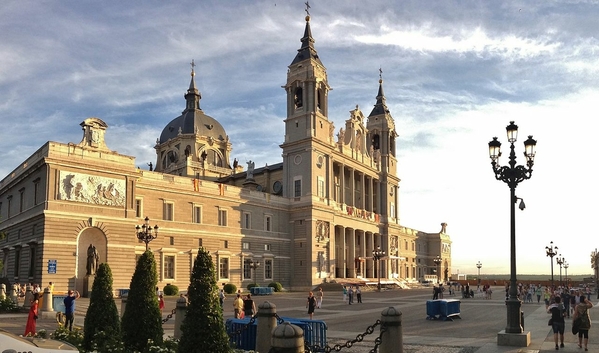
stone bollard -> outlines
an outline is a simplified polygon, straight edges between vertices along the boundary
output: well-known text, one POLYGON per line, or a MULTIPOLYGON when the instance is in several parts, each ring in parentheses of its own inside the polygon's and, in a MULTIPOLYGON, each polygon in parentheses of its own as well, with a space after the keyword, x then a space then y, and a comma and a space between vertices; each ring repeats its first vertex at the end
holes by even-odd
POLYGON ((257 352, 269 352, 271 345, 270 343, 273 330, 277 326, 276 313, 276 305, 267 301, 263 302, 265 303, 259 304, 258 308, 257 319, 256 348, 255 346, 257 352))
POLYGON ((126 309, 127 297, 128 296, 123 294, 121 297, 121 314, 120 312, 121 318, 122 318, 126 309))
POLYGON ((19 289, 17 284, 13 284, 12 286, 11 295, 10 293, 11 299, 15 305, 18 305, 18 291, 19 289))
POLYGON ((403 353, 403 335, 401 321, 402 313, 392 306, 382 311, 381 316, 381 329, 386 328, 381 338, 381 343, 379 347, 379 353, 403 353))
POLYGON ((277 326, 272 332, 272 350, 268 350, 267 352, 284 353, 305 353, 304 340, 304 334, 301 328, 288 322, 284 322, 283 324, 277 326))
POLYGON ((52 293, 49 288, 45 288, 44 291, 43 297, 44 299, 42 303, 42 307, 41 309, 42 311, 53 312, 53 297, 52 293))
POLYGON ((6 299, 6 286, 3 282, 3 284, 1 284, 0 289, 0 300, 2 300, 6 299))
POLYGON ((181 327, 186 316, 187 306, 187 300, 185 296, 181 296, 177 299, 176 306, 175 318, 174 333, 174 337, 179 340, 182 336, 181 327))
POLYGON ((23 307, 27 309, 29 309, 31 306, 31 302, 33 298, 32 286, 29 283, 26 287, 26 291, 24 299, 23 307))

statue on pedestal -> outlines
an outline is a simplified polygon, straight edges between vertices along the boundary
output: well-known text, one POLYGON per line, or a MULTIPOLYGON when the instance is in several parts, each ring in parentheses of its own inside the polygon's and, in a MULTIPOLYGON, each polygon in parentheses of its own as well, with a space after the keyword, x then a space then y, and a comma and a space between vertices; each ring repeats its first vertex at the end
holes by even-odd
POLYGON ((90 276, 91 275, 95 275, 98 269, 99 261, 99 256, 96 248, 94 245, 90 244, 87 251, 87 258, 86 275, 90 276))

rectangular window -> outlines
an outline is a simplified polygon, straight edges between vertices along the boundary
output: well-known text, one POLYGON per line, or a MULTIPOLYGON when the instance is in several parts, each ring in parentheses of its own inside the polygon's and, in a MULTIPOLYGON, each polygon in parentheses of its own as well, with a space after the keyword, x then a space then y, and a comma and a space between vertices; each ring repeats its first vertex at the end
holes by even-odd
POLYGON ((251 229, 251 214, 247 212, 244 212, 243 215, 242 227, 246 229, 251 229))
POLYGON ((23 188, 19 190, 19 212, 23 212, 24 208, 25 198, 25 189, 23 188))
POLYGON ((199 238, 198 241, 198 247, 202 247, 203 246, 203 242, 202 238, 199 238))
POLYGON ((218 225, 221 226, 227 226, 227 211, 225 210, 219 209, 218 212, 218 225))
POLYGON ((323 178, 322 177, 318 177, 317 180, 317 191, 318 197, 323 198, 325 197, 325 182, 323 178))
POLYGON ((192 215, 193 223, 202 223, 202 210, 201 206, 193 206, 193 213, 192 215))
POLYGON ((163 205, 163 220, 172 221, 173 221, 173 218, 174 204, 170 202, 165 202, 163 205))
POLYGON ((220 279, 228 279, 229 277, 229 258, 220 258, 219 261, 219 275, 220 279))
POLYGON ((392 218, 396 218, 395 209, 395 205, 392 201, 390 204, 390 215, 392 218))
POLYGON ((273 263, 272 260, 268 259, 264 260, 264 273, 265 279, 270 280, 272 279, 272 267, 273 263))
POLYGON ((136 199, 135 202, 135 208, 136 218, 142 218, 143 211, 142 206, 142 199, 136 199))
POLYGON ((20 262, 21 248, 19 247, 17 248, 15 248, 15 254, 14 273, 14 277, 19 277, 20 262))
POLYGON ((12 200, 12 195, 11 195, 7 197, 8 204, 7 205, 7 218, 10 218, 11 216, 12 200))
POLYGON ((174 237, 170 236, 172 237, 169 237, 169 243, 171 246, 175 245, 174 237))
POLYGON ((269 244, 265 244, 264 246, 264 250, 266 251, 270 251, 271 249, 271 245, 269 244))
POLYGON ((270 215, 266 215, 264 221, 264 225, 265 231, 272 231, 272 217, 270 215))
POLYGON ((228 240, 224 240, 223 243, 223 248, 227 249, 228 247, 228 240))
POLYGON ((36 205, 37 205, 39 200, 38 201, 39 185, 40 187, 39 179, 36 179, 36 181, 34 181, 34 193, 33 204, 36 205))
POLYGON ((30 277, 34 277, 35 261, 35 247, 32 246, 31 245, 29 249, 30 251, 29 267, 28 276, 30 277))
POLYGON ((246 242, 243 242, 242 245, 242 249, 245 250, 249 250, 250 248, 250 243, 246 242))
POLYGON ((302 184, 301 179, 297 179, 295 180, 294 181, 294 197, 298 198, 301 197, 302 192, 301 188, 302 184))
POLYGON ((250 279, 252 278, 251 275, 250 259, 245 259, 243 263, 243 279, 250 279))
POLYGON ((164 279, 174 279, 175 277, 175 256, 164 256, 164 270, 163 268, 164 274, 164 279))

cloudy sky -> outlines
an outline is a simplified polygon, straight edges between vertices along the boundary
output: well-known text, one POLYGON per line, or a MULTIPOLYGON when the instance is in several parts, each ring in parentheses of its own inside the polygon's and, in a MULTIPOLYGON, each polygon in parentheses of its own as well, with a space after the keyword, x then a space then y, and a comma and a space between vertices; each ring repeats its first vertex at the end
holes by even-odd
MULTIPOLYGON (((596 166, 592 158, 599 101, 599 1, 381 1, 314 0, 310 2, 311 26, 317 51, 329 74, 329 118, 340 127, 357 103, 367 114, 374 104, 381 67, 386 97, 399 137, 397 145, 401 222, 404 226, 428 232, 438 232, 445 221, 453 242, 453 266, 454 272, 475 274, 477 260, 484 264, 481 273, 510 273, 509 187, 493 177, 487 143, 496 135, 503 144, 501 163, 506 165, 509 149, 504 128, 513 120, 520 127, 516 150, 519 164, 524 162, 522 142, 531 134, 538 142, 533 177, 521 183, 515 193, 526 201, 526 209, 516 214, 518 272, 524 274, 550 274, 550 261, 544 249, 552 240, 570 265, 569 274, 590 274, 590 252, 598 247, 596 166)), ((192 58, 196 64, 196 82, 202 94, 201 109, 221 122, 233 142, 233 156, 241 161, 252 159, 259 165, 279 163, 284 132, 286 72, 298 49, 305 24, 304 1, 256 1, 206 0, 166 2, 78 1, 3 1, 0 12, 0 119, 2 123, 0 176, 5 176, 48 140, 78 143, 83 135, 79 123, 94 115, 109 124, 106 140, 110 148, 136 157, 139 167, 155 161, 153 145, 164 126, 183 111, 192 58)))

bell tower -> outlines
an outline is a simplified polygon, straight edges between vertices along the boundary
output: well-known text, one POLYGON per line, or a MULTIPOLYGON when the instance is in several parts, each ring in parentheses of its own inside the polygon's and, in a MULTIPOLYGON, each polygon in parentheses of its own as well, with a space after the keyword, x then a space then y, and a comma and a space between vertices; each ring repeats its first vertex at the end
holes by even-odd
POLYGON ((332 122, 328 120, 328 94, 331 89, 328 83, 326 68, 321 61, 315 48, 310 26, 310 17, 307 6, 305 19, 306 23, 303 37, 301 39, 301 46, 292 62, 288 67, 286 85, 281 87, 286 90, 287 102, 287 117, 285 121, 285 142, 280 146, 283 150, 285 187, 282 193, 288 197, 299 197, 313 192, 310 181, 312 177, 310 168, 318 162, 313 159, 319 157, 310 151, 317 149, 316 145, 324 145, 328 146, 332 143, 334 127, 332 122))

